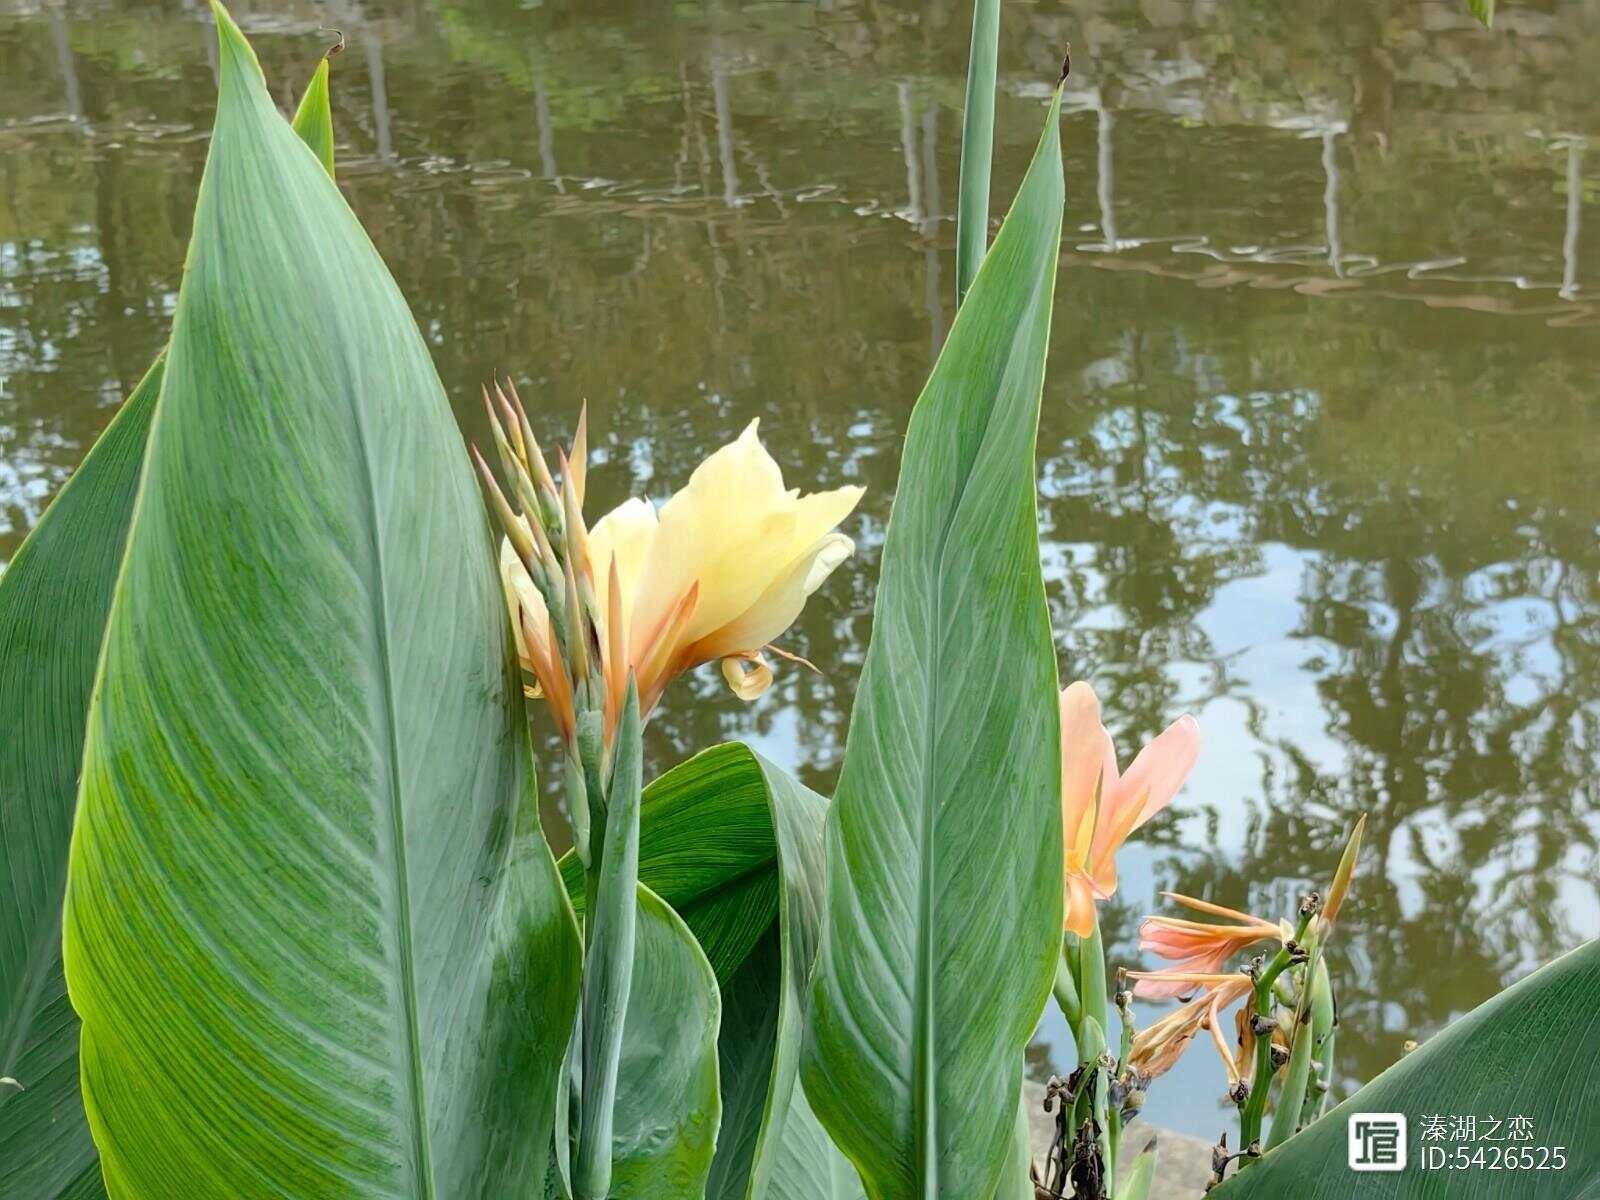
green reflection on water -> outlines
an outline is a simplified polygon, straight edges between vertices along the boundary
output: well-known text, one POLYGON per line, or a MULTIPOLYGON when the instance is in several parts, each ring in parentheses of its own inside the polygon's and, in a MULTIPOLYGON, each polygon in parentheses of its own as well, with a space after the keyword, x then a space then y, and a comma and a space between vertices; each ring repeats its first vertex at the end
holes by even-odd
MULTIPOLYGON (((1070 211, 1041 441, 1044 536, 1065 672, 1095 681, 1126 754, 1186 707, 1201 719, 1209 747, 1179 809, 1130 849, 1108 930, 1125 955, 1157 885, 1277 912, 1325 874, 1354 815, 1370 811, 1368 871, 1341 926, 1345 1067, 1358 1078, 1546 957, 1599 930, 1600 580, 1597 408, 1600 230, 1584 235, 1600 192, 1600 98, 1586 69, 1600 53, 1600 2, 1512 4, 1489 35, 1449 2, 1095 2, 1006 6, 995 186, 1006 195, 1019 177, 1063 42, 1073 42, 1074 84, 1066 123, 1070 211)), ((469 436, 482 438, 475 389, 493 371, 512 375, 550 439, 588 397, 599 456, 591 486, 602 505, 637 490, 660 496, 753 416, 796 484, 866 483, 857 557, 814 601, 787 645, 824 666, 821 677, 785 665, 770 697, 746 709, 709 673, 677 688, 651 730, 655 764, 727 736, 748 737, 825 789, 838 763, 870 618, 871 584, 904 421, 951 317, 954 182, 968 10, 950 3, 720 5, 412 3, 341 5, 349 46, 333 69, 342 184, 411 300, 469 436)), ((0 560, 5 560, 165 339, 213 102, 207 28, 194 8, 111 0, 46 7, 0 1, 0 560)), ((258 2, 242 17, 285 104, 325 43, 323 5, 258 2)), ((1152 1119, 1214 1137, 1221 1078, 1204 1047, 1150 1101, 1152 1119)))

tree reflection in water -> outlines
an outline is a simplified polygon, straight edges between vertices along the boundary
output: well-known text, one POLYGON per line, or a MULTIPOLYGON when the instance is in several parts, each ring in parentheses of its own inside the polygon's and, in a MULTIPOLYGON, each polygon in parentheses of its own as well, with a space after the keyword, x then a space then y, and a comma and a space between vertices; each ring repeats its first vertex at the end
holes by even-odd
MULTIPOLYGON (((1600 238, 1582 236, 1594 199, 1596 100, 1582 67, 1600 54, 1600 3, 1578 0, 1508 6, 1489 36, 1449 2, 1094 1, 1009 6, 1001 50, 997 195, 1018 179, 1062 42, 1074 46, 1066 129, 1069 213, 1041 438, 1041 516, 1064 675, 1092 678, 1119 743, 1142 743, 1188 708, 1209 741, 1190 789, 1124 853, 1123 890, 1105 918, 1112 943, 1132 955, 1134 920, 1165 886, 1257 910, 1278 910, 1327 869, 1356 814, 1369 812, 1366 867, 1333 950, 1343 978, 1345 1081, 1372 1075, 1418 1037, 1600 927, 1596 842, 1600 704, 1596 286, 1600 238)), ((469 437, 481 440, 478 382, 509 371, 552 442, 590 399, 595 513, 633 492, 662 495, 755 415, 792 477, 869 486, 853 530, 862 550, 813 601, 787 646, 824 666, 820 676, 785 665, 771 694, 745 709, 711 675, 678 689, 650 727, 654 765, 729 736, 749 738, 826 790, 842 753, 904 421, 953 313, 950 213, 969 9, 953 3, 829 3, 672 10, 637 2, 355 4, 338 6, 351 47, 333 66, 341 181, 411 301, 469 437)), ((0 561, 4 561, 162 343, 171 316, 214 97, 203 9, 109 0, 38 6, 0 3, 0 561)), ((289 98, 326 42, 324 5, 271 0, 246 17, 273 85, 289 98)), ((1221 1074, 1199 1054, 1151 1096, 1151 1117, 1212 1137, 1221 1074)))

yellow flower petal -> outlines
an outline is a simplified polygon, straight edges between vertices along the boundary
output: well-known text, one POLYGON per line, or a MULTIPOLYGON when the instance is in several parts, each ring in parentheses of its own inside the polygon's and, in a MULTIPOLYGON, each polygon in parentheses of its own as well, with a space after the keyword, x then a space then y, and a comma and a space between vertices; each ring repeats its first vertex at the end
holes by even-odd
POLYGON ((775 639, 791 626, 801 612, 808 597, 820 587, 830 574, 854 552, 854 541, 842 534, 832 533, 811 547, 766 588, 745 612, 689 648, 689 658, 702 661, 759 649, 775 639))
POLYGON ((644 567, 658 529, 657 515, 654 506, 646 499, 630 498, 600 519, 589 532, 589 552, 595 568, 598 608, 601 613, 609 613, 609 580, 611 565, 615 562, 620 586, 624 623, 631 632, 636 628, 634 608, 644 567))
POLYGON ((734 442, 714 452, 693 474, 687 485, 660 508, 659 525, 639 587, 640 618, 633 626, 636 647, 643 631, 657 626, 692 582, 699 581, 702 599, 684 636, 689 644, 700 641, 746 614, 781 575, 820 541, 854 507, 862 492, 856 487, 802 498, 797 491, 785 490, 780 469, 758 439, 754 420, 734 442))
POLYGON ((525 669, 531 670, 535 652, 543 653, 543 644, 530 647, 524 630, 525 624, 530 625, 536 631, 545 629, 548 624, 548 614, 542 597, 509 539, 503 537, 500 552, 500 568, 502 583, 511 617, 518 656, 525 669), (525 623, 518 611, 528 614, 529 620, 525 623))

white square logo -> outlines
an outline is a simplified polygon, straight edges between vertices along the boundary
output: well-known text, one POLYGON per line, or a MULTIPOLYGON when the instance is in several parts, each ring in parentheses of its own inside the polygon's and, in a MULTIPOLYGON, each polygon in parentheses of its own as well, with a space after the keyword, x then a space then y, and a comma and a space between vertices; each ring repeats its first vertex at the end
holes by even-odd
POLYGON ((1368 1172, 1399 1172, 1405 1168, 1407 1161, 1407 1117, 1401 1113, 1353 1113, 1347 1119, 1347 1160, 1350 1170, 1368 1172))

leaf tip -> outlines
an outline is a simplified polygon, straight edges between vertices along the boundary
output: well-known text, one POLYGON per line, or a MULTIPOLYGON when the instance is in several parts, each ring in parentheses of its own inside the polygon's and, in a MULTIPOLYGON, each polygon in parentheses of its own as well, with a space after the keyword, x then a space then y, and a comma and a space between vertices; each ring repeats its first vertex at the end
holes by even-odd
POLYGON ((265 82, 259 62, 251 45, 224 5, 218 0, 211 0, 211 6, 217 29, 221 78, 225 84, 240 68, 247 68, 246 79, 253 70, 255 79, 265 82))

